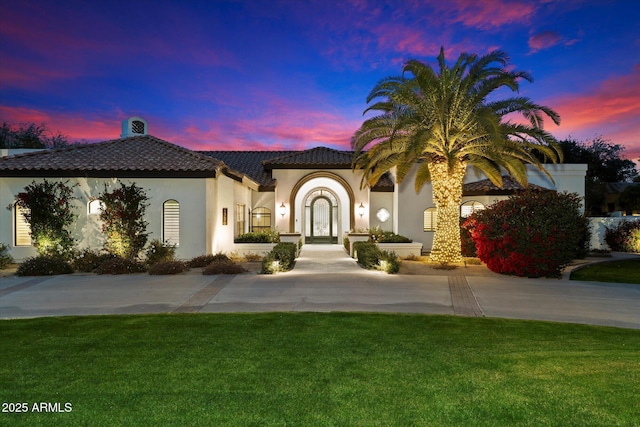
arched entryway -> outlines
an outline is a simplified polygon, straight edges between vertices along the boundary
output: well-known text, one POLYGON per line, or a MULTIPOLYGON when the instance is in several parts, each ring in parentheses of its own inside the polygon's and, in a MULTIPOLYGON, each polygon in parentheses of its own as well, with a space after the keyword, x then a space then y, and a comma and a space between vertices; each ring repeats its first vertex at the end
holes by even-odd
POLYGON ((320 171, 310 173, 298 181, 290 193, 290 230, 301 233, 306 243, 341 243, 341 235, 355 227, 354 209, 355 197, 350 185, 340 176, 330 172, 320 171), (311 217, 313 211, 313 222, 311 217))
POLYGON ((321 188, 313 191, 307 195, 304 205, 305 215, 305 243, 317 244, 320 243, 338 243, 339 215, 338 199, 331 191, 325 188, 321 188))

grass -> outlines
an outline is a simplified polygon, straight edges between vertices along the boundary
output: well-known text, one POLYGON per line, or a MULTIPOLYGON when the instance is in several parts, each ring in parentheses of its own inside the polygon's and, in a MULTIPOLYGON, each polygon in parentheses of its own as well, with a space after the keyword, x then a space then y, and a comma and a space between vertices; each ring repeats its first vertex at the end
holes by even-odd
POLYGON ((130 426, 166 425, 267 426, 422 426, 628 426, 640 424, 640 406, 634 404, 640 392, 640 331, 602 327, 497 319, 475 319, 447 316, 319 313, 271 313, 263 314, 217 314, 71 317, 0 321, 0 394, 2 402, 49 402, 72 403, 71 413, 0 413, 1 425, 130 426))
POLYGON ((626 260, 611 261, 593 264, 584 267, 573 272, 570 276, 571 280, 594 281, 606 282, 623 283, 640 284, 640 259, 630 259, 626 260))

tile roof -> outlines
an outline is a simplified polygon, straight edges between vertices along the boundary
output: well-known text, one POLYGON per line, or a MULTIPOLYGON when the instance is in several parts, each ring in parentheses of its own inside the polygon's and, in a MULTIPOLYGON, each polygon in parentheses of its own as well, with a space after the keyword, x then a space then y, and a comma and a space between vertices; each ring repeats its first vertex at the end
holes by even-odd
POLYGON ((273 189, 276 183, 271 174, 272 172, 264 169, 263 161, 276 157, 284 156, 297 152, 295 151, 199 151, 198 153, 217 159, 223 162, 231 168, 247 175, 259 184, 262 190, 273 189))
POLYGON ((0 176, 51 176, 132 177, 170 177, 174 176, 189 177, 215 177, 218 172, 225 169, 224 163, 149 135, 145 135, 111 140, 93 144, 74 145, 64 148, 41 151, 4 157, 0 157, 0 176))
MULTIPOLYGON (((476 195, 483 195, 487 194, 496 195, 504 195, 511 194, 516 191, 520 191, 525 189, 519 183, 509 176, 502 176, 503 183, 502 188, 498 187, 488 179, 478 181, 464 184, 463 187, 463 195, 467 196, 476 195)), ((533 184, 529 184, 529 189, 540 190, 547 190, 549 189, 533 184)))
MULTIPOLYGON (((351 169, 353 151, 341 151, 323 147, 319 147, 302 151, 200 151, 200 153, 220 160, 230 167, 247 175, 259 184, 262 191, 275 190, 276 181, 272 176, 272 170, 280 168, 293 169, 351 169)), ((385 174, 371 190, 378 192, 392 192, 395 184, 389 174, 385 174)))
POLYGON ((319 168, 332 169, 351 169, 354 151, 341 151, 325 147, 317 147, 307 150, 294 152, 266 160, 263 163, 267 170, 283 168, 292 169, 290 168, 301 169, 315 169, 319 168))

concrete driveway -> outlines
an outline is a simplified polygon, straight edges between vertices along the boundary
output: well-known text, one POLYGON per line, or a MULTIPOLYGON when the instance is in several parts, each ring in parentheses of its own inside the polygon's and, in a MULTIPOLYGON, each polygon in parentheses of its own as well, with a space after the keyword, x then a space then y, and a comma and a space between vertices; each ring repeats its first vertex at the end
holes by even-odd
POLYGON ((322 246, 306 245, 293 271, 274 275, 245 274, 233 276, 204 276, 196 273, 173 276, 151 276, 144 274, 120 276, 103 276, 84 274, 47 277, 0 277, 0 319, 50 316, 139 313, 309 311, 354 311, 440 314, 544 320, 601 325, 640 329, 640 285, 570 281, 566 279, 525 279, 493 274, 463 275, 464 269, 445 271, 440 275, 393 275, 361 269, 338 245, 322 246))

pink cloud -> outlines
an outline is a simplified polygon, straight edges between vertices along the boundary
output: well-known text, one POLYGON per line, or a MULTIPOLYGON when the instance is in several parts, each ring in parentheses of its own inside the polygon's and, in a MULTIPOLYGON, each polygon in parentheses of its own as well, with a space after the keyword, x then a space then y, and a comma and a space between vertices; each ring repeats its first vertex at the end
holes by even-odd
POLYGON ((558 33, 551 31, 545 31, 534 35, 530 37, 528 43, 530 48, 532 52, 534 52, 551 47, 558 44, 563 39, 558 33))
POLYGON ((536 11, 537 7, 535 3, 528 1, 486 0, 449 0, 447 3, 439 0, 434 0, 429 3, 439 12, 445 15, 448 22, 454 23, 459 22, 466 26, 485 30, 498 28, 507 25, 517 23, 526 23, 530 22, 536 11))
POLYGON ((562 138, 570 136, 580 139, 588 139, 600 135, 611 140, 615 143, 624 145, 627 149, 626 154, 631 158, 640 157, 640 85, 636 82, 640 81, 640 63, 633 68, 630 74, 613 77, 605 81, 598 87, 587 94, 573 94, 559 96, 543 103, 555 109, 560 115, 562 120, 558 132, 551 131, 562 138))

